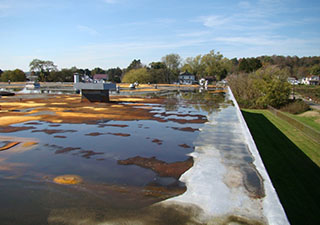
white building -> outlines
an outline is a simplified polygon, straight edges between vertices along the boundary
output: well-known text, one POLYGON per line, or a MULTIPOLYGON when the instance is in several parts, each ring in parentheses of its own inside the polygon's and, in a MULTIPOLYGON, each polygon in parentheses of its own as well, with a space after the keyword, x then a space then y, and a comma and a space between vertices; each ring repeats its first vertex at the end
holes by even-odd
POLYGON ((300 83, 298 79, 295 77, 288 77, 287 81, 291 84, 294 85, 298 85, 300 83))
POLYGON ((193 84, 195 81, 195 75, 190 74, 188 71, 183 72, 185 73, 180 73, 179 78, 178 76, 179 82, 179 84, 193 84))
POLYGON ((309 75, 309 76, 302 78, 301 84, 302 82, 302 84, 311 85, 319 85, 320 83, 320 76, 318 75, 309 75))

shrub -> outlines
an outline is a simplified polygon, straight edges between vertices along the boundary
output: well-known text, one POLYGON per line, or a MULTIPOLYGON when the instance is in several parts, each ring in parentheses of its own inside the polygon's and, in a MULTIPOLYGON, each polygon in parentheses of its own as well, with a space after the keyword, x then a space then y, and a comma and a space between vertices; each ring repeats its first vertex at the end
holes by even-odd
POLYGON ((228 77, 228 83, 233 92, 233 93, 241 108, 265 108, 269 105, 273 107, 278 108, 287 103, 288 101, 291 89, 290 85, 287 81, 287 71, 280 69, 276 67, 265 67, 267 68, 262 68, 253 73, 249 74, 232 75, 228 77))
POLYGON ((300 99, 296 100, 294 100, 283 107, 282 106, 281 111, 290 112, 288 113, 295 114, 299 114, 309 110, 310 109, 309 105, 302 100, 300 99))
POLYGON ((137 81, 137 82, 141 83, 145 83, 152 82, 152 78, 150 74, 147 70, 146 68, 140 68, 138 69, 133 69, 126 73, 123 78, 122 81, 122 82, 127 83, 133 83, 137 81))

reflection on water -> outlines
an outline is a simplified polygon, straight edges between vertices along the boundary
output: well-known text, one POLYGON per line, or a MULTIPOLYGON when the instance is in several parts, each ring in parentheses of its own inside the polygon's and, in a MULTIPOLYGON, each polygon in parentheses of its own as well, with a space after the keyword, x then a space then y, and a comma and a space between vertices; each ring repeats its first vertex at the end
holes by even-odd
MULTIPOLYGON (((102 120, 98 119, 91 124, 53 123, 33 121, 0 128, 0 132, 6 136, 38 139, 38 144, 26 151, 15 151, 21 144, 0 152, 0 200, 1 209, 0 214, 1 224, 44 224, 53 220, 52 215, 56 217, 65 213, 70 217, 84 210, 93 215, 98 222, 100 218, 105 218, 108 212, 120 214, 129 214, 144 207, 167 198, 181 194, 186 190, 184 184, 179 181, 179 177, 193 165, 193 160, 187 155, 194 150, 194 143, 199 134, 199 130, 207 120, 207 115, 219 110, 224 100, 224 94, 201 93, 195 92, 173 92, 151 98, 165 98, 164 104, 142 104, 133 107, 147 107, 152 115, 151 120, 136 120, 124 121, 102 120), (71 185, 64 185, 53 182, 55 178, 62 175, 77 175, 81 181, 77 184, 71 185)), ((5 140, 0 143, 1 148, 9 142, 5 140)))

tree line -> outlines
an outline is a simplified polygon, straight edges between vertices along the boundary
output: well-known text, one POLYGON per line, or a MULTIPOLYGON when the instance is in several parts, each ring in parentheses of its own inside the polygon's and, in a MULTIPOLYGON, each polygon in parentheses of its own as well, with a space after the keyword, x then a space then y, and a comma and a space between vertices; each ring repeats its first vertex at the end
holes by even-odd
MULTIPOLYGON (((248 58, 238 58, 229 59, 225 57, 219 52, 213 50, 208 53, 203 55, 198 55, 194 57, 188 57, 184 60, 177 54, 169 54, 161 58, 161 61, 152 62, 147 65, 143 64, 140 59, 134 59, 128 67, 122 69, 118 67, 114 68, 110 68, 106 70, 99 67, 92 69, 80 69, 75 67, 59 69, 52 61, 36 59, 32 60, 29 65, 31 73, 40 81, 53 82, 73 82, 73 73, 77 73, 81 76, 88 76, 92 78, 95 74, 107 74, 110 82, 133 82, 137 81, 140 83, 175 83, 178 79, 178 75, 182 72, 188 71, 190 73, 195 75, 197 80, 205 78, 211 81, 219 81, 228 77, 234 77, 236 73, 240 77, 244 74, 254 73, 259 70, 264 70, 267 68, 278 68, 288 76, 293 76, 300 78, 311 74, 320 75, 320 56, 308 57, 304 57, 300 58, 296 56, 264 56, 248 58)), ((22 70, 16 69, 16 70, 0 71, 0 80, 4 82, 9 80, 14 81, 26 81, 26 75, 22 70)))

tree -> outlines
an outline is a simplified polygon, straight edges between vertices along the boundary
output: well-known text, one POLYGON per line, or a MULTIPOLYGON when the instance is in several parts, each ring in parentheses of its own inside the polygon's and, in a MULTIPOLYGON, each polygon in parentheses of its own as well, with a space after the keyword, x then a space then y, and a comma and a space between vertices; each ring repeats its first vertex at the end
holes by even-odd
POLYGON ((88 68, 84 70, 84 75, 91 76, 91 72, 88 68))
POLYGON ((26 81, 26 77, 24 72, 23 71, 19 69, 15 69, 14 71, 9 71, 11 70, 3 72, 3 74, 1 76, 1 81, 6 82, 10 81, 17 82, 26 81))
POLYGON ((167 74, 167 82, 170 83, 173 81, 177 80, 180 70, 180 66, 182 61, 181 57, 177 54, 171 53, 173 54, 169 54, 163 57, 162 56, 162 61, 167 67, 170 73, 167 74))
POLYGON ((316 65, 314 65, 310 70, 310 74, 315 75, 320 75, 320 64, 316 65))
POLYGON ((122 81, 122 82, 127 83, 132 83, 136 82, 143 83, 147 83, 152 82, 152 78, 150 74, 147 70, 146 68, 142 68, 138 69, 133 69, 126 73, 123 78, 122 81))
POLYGON ((196 76, 197 79, 201 79, 199 78, 203 77, 204 71, 205 70, 204 65, 203 65, 201 60, 202 56, 200 55, 199 55, 195 57, 189 57, 185 60, 184 64, 181 69, 183 71, 188 71, 192 74, 196 76))
POLYGON ((8 82, 9 79, 10 81, 10 77, 11 71, 4 71, 1 76, 1 81, 4 82, 8 82))
POLYGON ((97 67, 95 68, 91 71, 91 75, 94 76, 96 74, 106 74, 106 71, 100 68, 101 67, 97 67))
POLYGON ((269 105, 277 108, 287 103, 289 98, 291 88, 289 83, 287 81, 288 71, 274 66, 268 66, 270 67, 260 69, 253 73, 249 74, 233 75, 228 77, 228 83, 230 86, 237 101, 241 107, 250 108, 265 108, 269 105))
POLYGON ((135 58, 127 68, 126 71, 127 72, 133 69, 138 69, 143 67, 142 63, 141 63, 140 59, 136 60, 135 58))
POLYGON ((74 68, 68 69, 65 68, 60 71, 53 71, 49 74, 48 79, 48 81, 53 82, 72 82, 73 80, 73 76, 75 72, 75 70, 74 68))
POLYGON ((149 72, 152 78, 151 83, 168 83, 168 74, 170 73, 166 65, 162 62, 152 62, 151 64, 150 62, 150 67, 149 72))
POLYGON ((49 76, 50 72, 55 71, 57 71, 57 66, 51 61, 47 61, 36 59, 35 59, 31 61, 29 65, 31 71, 34 72, 36 72, 34 73, 40 77, 38 78, 42 81, 47 81, 47 77, 49 76))
POLYGON ((179 66, 180 66, 182 60, 180 56, 177 54, 171 53, 173 54, 169 54, 163 57, 162 56, 162 61, 169 69, 173 71, 175 70, 179 70, 179 66))
POLYGON ((239 71, 248 73, 253 72, 257 70, 262 67, 262 64, 260 60, 256 58, 244 58, 240 60, 239 67, 239 71))
POLYGON ((287 82, 287 78, 289 75, 288 71, 281 69, 277 67, 271 66, 257 71, 251 75, 253 79, 256 79, 256 85, 261 95, 257 100, 257 105, 264 108, 270 105, 274 107, 279 107, 287 103, 289 99, 291 88, 290 84, 287 82))
POLYGON ((106 71, 106 74, 108 74, 109 80, 113 82, 119 83, 121 82, 122 70, 118 67, 116 68, 111 68, 106 71))
POLYGON ((214 50, 210 51, 211 52, 205 55, 201 58, 201 64, 203 64, 204 68, 204 72, 203 76, 215 76, 217 80, 221 80, 225 78, 229 70, 230 72, 231 68, 231 62, 226 57, 225 59, 221 53, 220 55, 220 52, 215 53, 214 50))

